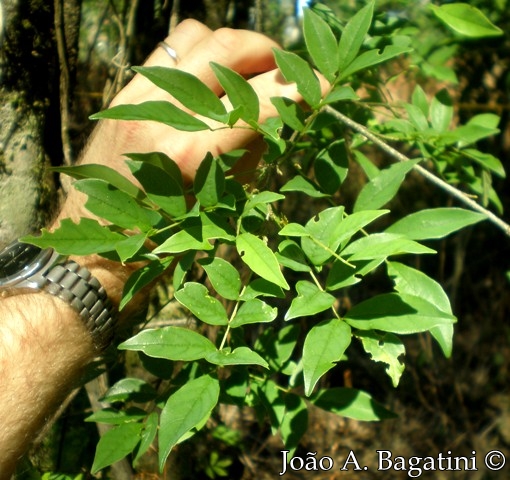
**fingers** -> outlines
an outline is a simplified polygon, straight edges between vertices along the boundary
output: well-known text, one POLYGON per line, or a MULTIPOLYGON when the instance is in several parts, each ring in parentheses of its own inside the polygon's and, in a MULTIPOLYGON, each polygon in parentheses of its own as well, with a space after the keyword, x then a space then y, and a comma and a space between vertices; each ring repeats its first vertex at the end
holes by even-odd
MULTIPOLYGON (((213 32, 209 28, 194 20, 186 20, 177 26, 173 33, 165 39, 165 43, 175 51, 178 57, 178 63, 161 47, 156 48, 144 64, 148 66, 163 66, 177 68, 192 74, 200 79, 217 94, 221 94, 222 90, 210 66, 210 62, 217 62, 236 71, 242 75, 248 76, 275 68, 275 64, 272 49, 277 48, 278 44, 262 34, 250 31, 222 28, 213 32)), ((171 100, 168 94, 159 89, 141 75, 136 75, 129 85, 125 87, 112 104, 133 103, 149 100, 171 100)))
MULTIPOLYGON (((255 32, 224 28, 214 31, 194 20, 186 20, 177 26, 165 41, 176 53, 178 57, 177 63, 162 47, 156 48, 148 59, 145 65, 152 66, 158 65, 172 67, 190 73, 199 78, 220 97, 223 95, 222 89, 210 66, 210 62, 216 62, 233 70, 248 78, 260 101, 260 123, 278 114, 270 100, 273 97, 285 97, 301 103, 302 99, 294 83, 287 83, 276 68, 273 51, 278 45, 267 37, 255 32)), ((164 125, 150 122, 124 122, 121 128, 123 151, 163 151, 178 163, 185 178, 191 180, 194 176, 197 168, 207 152, 217 155, 235 149, 257 146, 249 159, 261 157, 263 142, 256 140, 259 135, 251 129, 224 129, 215 131, 195 132, 178 132, 164 125)), ((177 103, 170 95, 157 87, 141 75, 137 75, 115 100, 114 104, 138 103, 150 100, 166 100, 177 103)), ((328 82, 319 76, 323 93, 329 86, 328 82)), ((221 100, 228 105, 228 99, 224 95, 221 100)), ((253 164, 250 160, 248 167, 253 164)))

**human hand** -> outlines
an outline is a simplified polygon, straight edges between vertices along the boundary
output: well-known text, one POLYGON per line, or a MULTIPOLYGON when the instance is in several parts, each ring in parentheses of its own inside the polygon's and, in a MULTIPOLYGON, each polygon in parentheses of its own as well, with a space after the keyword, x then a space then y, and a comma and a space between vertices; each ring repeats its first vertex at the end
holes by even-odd
MULTIPOLYGON (((257 94, 260 102, 260 124, 277 113, 270 100, 274 96, 283 96, 299 102, 302 98, 297 92, 295 84, 286 83, 276 67, 273 50, 279 46, 267 37, 254 32, 224 28, 214 32, 194 20, 186 20, 164 41, 175 50, 178 56, 177 62, 164 49, 158 46, 147 61, 145 66, 159 66, 172 67, 197 76, 228 105, 228 101, 210 66, 210 62, 216 62, 232 69, 247 78, 257 94)), ((256 165, 265 147, 261 138, 252 129, 223 129, 214 131, 182 132, 162 124, 144 121, 107 121, 111 133, 117 153, 160 151, 166 153, 179 165, 186 180, 192 180, 196 170, 207 152, 217 155, 238 148, 246 148, 249 152, 239 164, 242 170, 250 170, 256 165)), ((179 105, 176 100, 141 75, 137 75, 115 98, 111 105, 134 104, 152 100, 164 100, 179 105)), ((327 82, 323 81, 323 88, 327 88, 327 82)))

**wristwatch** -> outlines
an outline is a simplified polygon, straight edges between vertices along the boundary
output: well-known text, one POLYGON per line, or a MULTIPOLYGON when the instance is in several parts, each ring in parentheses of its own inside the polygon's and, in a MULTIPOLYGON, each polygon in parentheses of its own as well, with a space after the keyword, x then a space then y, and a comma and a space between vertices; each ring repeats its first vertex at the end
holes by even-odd
POLYGON ((24 289, 43 291, 58 297, 73 307, 78 313, 91 335, 96 349, 102 351, 112 342, 116 320, 116 312, 105 291, 98 280, 85 268, 50 248, 45 249, 26 243, 15 241, 0 251, 0 291, 24 289))

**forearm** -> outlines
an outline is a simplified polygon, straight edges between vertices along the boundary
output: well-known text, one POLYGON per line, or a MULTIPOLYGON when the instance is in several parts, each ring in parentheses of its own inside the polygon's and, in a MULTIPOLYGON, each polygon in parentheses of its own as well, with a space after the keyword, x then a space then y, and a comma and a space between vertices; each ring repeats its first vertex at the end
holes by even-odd
POLYGON ((9 479, 15 465, 37 433, 52 415, 62 401, 77 384, 85 368, 96 355, 90 335, 75 311, 57 298, 45 293, 24 293, 1 298, 0 305, 0 375, 1 382, 0 395, 0 480, 9 479))

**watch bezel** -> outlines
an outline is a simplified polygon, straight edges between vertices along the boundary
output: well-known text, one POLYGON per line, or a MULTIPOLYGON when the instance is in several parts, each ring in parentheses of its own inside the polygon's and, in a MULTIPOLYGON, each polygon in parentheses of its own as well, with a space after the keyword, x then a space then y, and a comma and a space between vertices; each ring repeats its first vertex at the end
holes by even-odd
POLYGON ((34 273, 38 272, 46 265, 47 265, 53 254, 54 250, 50 248, 46 249, 27 243, 15 241, 3 249, 0 253, 0 257, 14 254, 18 251, 17 255, 19 255, 22 249, 35 251, 28 264, 20 265, 20 268, 14 273, 10 275, 0 276, 0 287, 8 287, 15 286, 34 275, 34 273))

